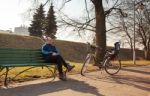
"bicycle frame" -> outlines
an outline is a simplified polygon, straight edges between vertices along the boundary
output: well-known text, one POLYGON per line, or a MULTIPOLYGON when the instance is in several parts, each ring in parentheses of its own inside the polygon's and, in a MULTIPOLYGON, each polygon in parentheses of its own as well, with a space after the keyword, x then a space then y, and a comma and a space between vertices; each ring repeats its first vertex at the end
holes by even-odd
MULTIPOLYGON (((108 74, 113 75, 119 72, 119 71, 121 67, 121 63, 119 59, 118 58, 119 50, 115 51, 118 53, 113 54, 112 51, 106 51, 105 55, 102 62, 97 62, 96 59, 95 55, 93 53, 91 48, 93 48, 93 46, 88 43, 87 49, 88 47, 88 50, 89 48, 88 53, 87 55, 84 63, 81 70, 81 75, 85 76, 84 75, 85 71, 86 72, 89 62, 90 64, 91 59, 94 60, 95 65, 101 69, 101 68, 105 68, 105 70, 108 74), (117 62, 113 62, 111 58, 114 54, 115 57, 117 62), (109 70, 118 70, 114 72, 113 73, 110 71, 109 70), (117 69, 116 68, 116 66, 118 66, 117 69), (97 63, 99 64, 96 64, 97 63)), ((96 47, 94 48, 98 48, 100 47, 96 47)))

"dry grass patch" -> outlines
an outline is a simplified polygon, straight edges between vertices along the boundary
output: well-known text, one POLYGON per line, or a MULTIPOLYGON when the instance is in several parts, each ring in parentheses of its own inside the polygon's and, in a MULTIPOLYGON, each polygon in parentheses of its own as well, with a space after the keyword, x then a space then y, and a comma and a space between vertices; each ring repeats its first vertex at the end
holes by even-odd
POLYGON ((135 66, 140 65, 138 66, 142 65, 140 66, 145 65, 150 65, 150 61, 142 60, 136 60, 136 65, 134 65, 134 62, 130 60, 131 61, 121 61, 121 64, 124 66, 135 66))
MULTIPOLYGON (((43 67, 44 68, 40 67, 36 67, 38 68, 34 68, 23 73, 16 78, 15 78, 13 82, 22 82, 32 80, 38 79, 49 78, 52 76, 47 68, 43 67)), ((124 61, 120 62, 122 63, 122 66, 129 66, 127 67, 132 66, 136 66, 149 65, 150 63, 150 61, 146 61, 142 60, 143 61, 136 61, 136 65, 133 64, 133 61, 124 61)), ((68 75, 73 74, 80 74, 81 68, 83 64, 83 63, 68 62, 71 64, 76 66, 75 67, 71 72, 67 73, 68 75)), ((15 68, 10 71, 8 76, 11 78, 12 78, 17 74, 22 71, 30 67, 18 67, 16 68, 15 68)), ((90 67, 88 67, 88 71, 93 71, 98 70, 98 67, 94 66, 92 66, 92 63, 90 67)), ((0 85, 2 84, 2 80, 4 80, 4 76, 3 75, 0 79, 1 84, 0 85)), ((6 71, 4 69, 1 73, 0 71, 0 75, 4 72, 6 71)))
MULTIPOLYGON (((18 76, 16 76, 18 77, 14 79, 14 81, 21 82, 31 80, 42 78, 49 78, 53 75, 49 73, 51 72, 45 67, 41 68, 43 67, 37 67, 32 69, 31 69, 23 73, 18 76)), ((17 68, 13 68, 13 69, 9 71, 9 73, 8 77, 13 78, 17 74, 22 71, 30 67, 15 67, 17 68)), ((72 74, 76 74, 80 73, 82 65, 82 63, 68 62, 72 64, 70 65, 75 65, 75 67, 71 72, 67 73, 68 75, 72 74)), ((93 71, 97 68, 96 67, 91 65, 88 70, 93 71)), ((0 71, 0 75, 4 72, 6 71, 4 69, 1 73, 0 71)), ((2 76, 1 79, 1 81, 4 80, 4 76, 2 76)), ((65 71, 65 68, 64 69, 65 71)))

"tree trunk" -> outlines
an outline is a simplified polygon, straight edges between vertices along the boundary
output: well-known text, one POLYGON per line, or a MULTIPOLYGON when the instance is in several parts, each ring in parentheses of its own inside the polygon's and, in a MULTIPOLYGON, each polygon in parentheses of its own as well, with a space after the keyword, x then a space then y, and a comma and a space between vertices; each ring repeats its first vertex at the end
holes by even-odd
POLYGON ((144 48, 144 52, 145 60, 150 60, 150 49, 146 48, 144 48))
POLYGON ((106 50, 106 32, 105 19, 104 8, 103 10, 102 0, 92 0, 95 7, 95 11, 96 21, 96 43, 100 48, 99 47, 95 54, 96 55, 96 59, 98 63, 99 62, 103 60, 106 50))

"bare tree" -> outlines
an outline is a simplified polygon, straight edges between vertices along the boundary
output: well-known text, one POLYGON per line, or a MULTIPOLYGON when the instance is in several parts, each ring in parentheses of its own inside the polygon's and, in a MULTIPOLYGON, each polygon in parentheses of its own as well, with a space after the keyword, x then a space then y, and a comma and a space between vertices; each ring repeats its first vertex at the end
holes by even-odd
POLYGON ((145 58, 146 60, 150 60, 150 26, 149 28, 150 24, 150 7, 148 7, 148 3, 149 5, 150 3, 148 0, 145 4, 145 5, 142 11, 137 11, 137 39, 138 43, 143 45, 144 47, 143 52, 144 50, 145 58))
MULTIPOLYGON (((64 16, 66 19, 63 18, 61 19, 63 23, 62 25, 65 24, 68 26, 73 26, 75 30, 79 31, 78 32, 81 30, 86 30, 90 31, 95 32, 96 40, 96 45, 97 45, 101 48, 98 48, 97 52, 96 50, 96 55, 97 61, 102 61, 103 58, 106 50, 106 30, 107 32, 106 27, 106 17, 110 15, 109 14, 114 10, 115 10, 119 11, 122 15, 122 11, 118 8, 117 2, 118 4, 118 0, 113 1, 114 3, 114 5, 110 8, 108 8, 104 9, 104 1, 107 1, 107 4, 109 0, 89 0, 90 1, 86 0, 84 0, 85 2, 86 8, 85 8, 87 13, 87 17, 85 18, 84 22, 83 22, 76 20, 73 19, 68 17, 69 16, 64 15, 64 16), (90 2, 91 3, 93 7, 90 9, 94 9, 92 11, 94 11, 95 15, 92 17, 90 17, 90 15, 91 11, 90 10, 89 12, 88 5, 89 3, 90 2)), ((61 6, 60 11, 64 6, 65 8, 65 4, 72 1, 73 0, 61 0, 63 1, 62 4, 62 8, 61 6)), ((51 0, 47 0, 45 4, 44 5, 50 1, 51 0)), ((54 0, 56 1, 58 0, 54 0)), ((109 30, 111 30, 110 28, 109 30)))
MULTIPOLYGON (((116 3, 117 5, 118 0, 115 1, 117 2, 115 2, 113 7, 104 11, 103 3, 102 1, 104 0, 89 0, 91 1, 93 5, 91 9, 93 9, 95 9, 91 11, 95 11, 95 16, 91 18, 90 15, 90 13, 87 7, 87 1, 85 0, 85 1, 87 16, 82 23, 82 21, 80 21, 72 19, 67 16, 64 16, 68 19, 62 19, 64 25, 65 24, 69 26, 73 26, 77 32, 78 31, 80 33, 79 31, 83 30, 88 31, 86 30, 93 32, 95 32, 96 36, 96 45, 97 45, 101 48, 98 48, 97 52, 96 50, 96 55, 97 61, 101 61, 103 58, 105 53, 106 47, 106 22, 105 20, 109 13, 110 14, 114 9, 116 10, 120 10, 120 12, 122 11, 118 8, 116 8, 116 3), (94 5, 94 8, 93 7, 94 5)), ((111 30, 110 28, 109 30, 111 30)))
MULTIPOLYGON (((116 21, 118 23, 112 24, 110 25, 117 26, 118 26, 118 30, 116 31, 122 32, 122 38, 129 38, 127 39, 126 40, 131 47, 131 50, 133 47, 133 37, 134 25, 135 27, 136 45, 138 45, 139 47, 139 45, 144 47, 144 49, 145 59, 149 59, 150 54, 149 49, 150 51, 150 39, 149 41, 150 35, 150 28, 149 30, 150 23, 149 25, 150 17, 150 7, 148 6, 150 2, 150 1, 142 0, 137 0, 134 2, 131 0, 122 0, 120 6, 123 9, 121 10, 127 14, 126 17, 124 17, 116 15, 116 13, 112 15, 117 19, 120 18, 120 20, 116 21), (142 3, 145 6, 141 6, 142 3), (136 8, 134 11, 134 7, 136 8), (135 13, 135 18, 134 16, 135 13), (134 24, 135 21, 135 26, 134 24)), ((111 21, 110 23, 112 23, 111 21)))

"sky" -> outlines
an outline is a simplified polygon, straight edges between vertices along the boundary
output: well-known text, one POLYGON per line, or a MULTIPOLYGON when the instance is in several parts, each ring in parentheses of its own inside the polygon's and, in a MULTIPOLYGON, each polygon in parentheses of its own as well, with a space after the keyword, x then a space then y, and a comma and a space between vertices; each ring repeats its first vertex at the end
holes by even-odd
MULTIPOLYGON (((28 15, 27 10, 33 6, 31 3, 31 0, 0 0, 0 30, 10 30, 14 31, 14 27, 18 27, 22 25, 29 26, 31 20, 28 19, 30 19, 28 15)), ((84 15, 85 15, 85 9, 84 0, 72 0, 72 1, 66 4, 62 11, 70 17, 75 18, 79 18, 84 15)), ((58 39, 65 40, 80 42, 93 42, 90 40, 92 40, 91 36, 95 35, 92 33, 87 32, 86 34, 84 33, 82 33, 82 37, 79 37, 77 32, 74 32, 63 30, 63 33, 62 30, 58 30, 58 31, 57 35, 56 35, 58 39), (72 35, 73 34, 75 35, 72 35)), ((60 6, 59 2, 55 2, 55 10, 57 10, 56 7, 58 8, 60 6)), ((113 45, 112 40, 109 40, 108 43, 109 45, 113 45)), ((45 10, 48 10, 48 7, 46 7, 45 10)))
MULTIPOLYGON (((31 6, 30 7, 31 3, 32 2, 28 2, 31 0, 0 0, 0 15, 1 13, 0 18, 0 29, 2 29, 6 30, 11 28, 12 30, 15 27, 17 27, 24 24, 27 25, 29 25, 29 23, 25 23, 28 21, 27 18, 24 18, 24 15, 27 15, 27 13, 25 13, 31 6)), ((72 7, 71 4, 67 3, 69 4, 66 4, 66 7, 62 10, 66 11, 64 12, 68 14, 71 16, 78 16, 78 14, 82 13, 78 10, 84 9, 80 7, 84 6, 83 5, 83 3, 78 0, 80 2, 76 2, 76 0, 72 0, 74 1, 72 2, 75 6, 78 5, 78 7, 72 7)))
POLYGON ((17 27, 21 25, 22 24, 24 24, 24 20, 23 19, 22 14, 27 8, 26 9, 27 4, 20 4, 22 3, 18 0, 0 0, 0 29, 5 30, 9 30, 11 29, 12 31, 14 27, 17 27))
MULTIPOLYGON (((29 20, 27 11, 32 5, 30 1, 32 0, 0 0, 0 30, 9 30, 14 31, 14 27, 18 27, 22 25, 29 26, 31 20, 29 20)), ((67 3, 63 9, 62 10, 63 12, 73 18, 78 18, 83 14, 82 11, 83 13, 85 6, 84 8, 85 4, 84 6, 84 0, 72 0, 72 2, 67 3)), ((84 35, 82 38, 78 36, 78 33, 75 33, 67 32, 67 35, 64 29, 64 33, 60 32, 60 30, 58 30, 58 34, 57 35, 58 39, 62 39, 74 41, 80 42, 81 41, 86 42, 87 40, 86 38, 90 36, 84 35), (74 36, 71 36, 69 35, 74 34, 74 36)), ((58 4, 55 4, 55 10, 57 10, 56 7, 59 8, 60 5, 59 2, 55 2, 58 4)), ((45 10, 48 10, 48 7, 46 7, 45 10)))

